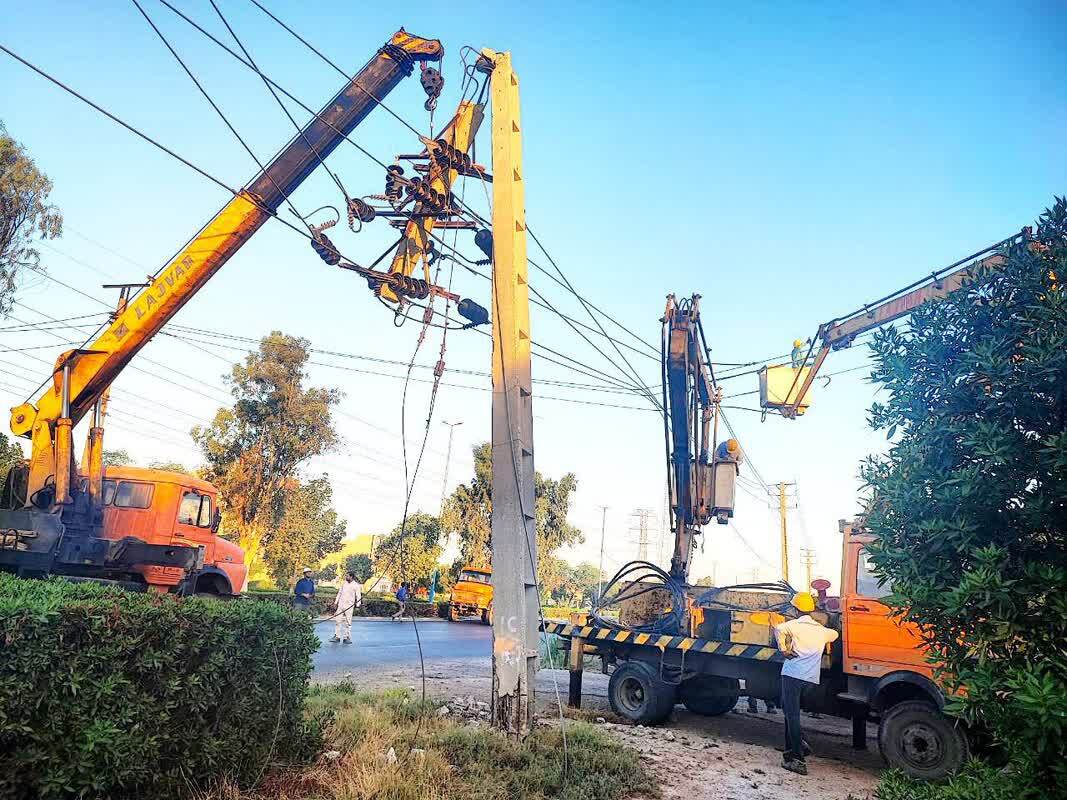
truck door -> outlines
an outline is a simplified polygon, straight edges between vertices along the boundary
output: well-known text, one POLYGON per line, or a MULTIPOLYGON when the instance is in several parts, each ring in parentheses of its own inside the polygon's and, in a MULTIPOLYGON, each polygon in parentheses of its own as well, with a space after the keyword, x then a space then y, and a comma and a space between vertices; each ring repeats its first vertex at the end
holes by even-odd
POLYGON ((214 504, 211 496, 186 487, 182 487, 175 529, 175 543, 192 546, 201 546, 205 547, 204 564, 212 564, 215 559, 215 536, 212 529, 214 510, 214 504))
POLYGON ((896 619, 890 617, 890 608, 879 600, 892 592, 891 584, 880 585, 869 556, 861 543, 854 542, 849 545, 851 552, 847 563, 854 568, 846 571, 843 604, 846 673, 874 677, 902 669, 930 674, 933 670, 926 661, 922 643, 915 626, 911 624, 899 624, 896 619))

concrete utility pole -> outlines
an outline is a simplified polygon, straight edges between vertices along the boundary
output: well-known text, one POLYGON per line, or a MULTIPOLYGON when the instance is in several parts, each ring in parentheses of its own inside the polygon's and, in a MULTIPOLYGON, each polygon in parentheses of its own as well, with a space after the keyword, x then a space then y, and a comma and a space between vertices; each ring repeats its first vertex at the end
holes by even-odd
POLYGON ((491 74, 493 198, 492 341, 492 521, 493 648, 492 725, 513 737, 524 738, 532 728, 539 628, 535 510, 531 354, 524 195, 518 79, 512 69, 510 54, 484 49, 477 68, 491 74))
POLYGON ((453 422, 442 421, 442 424, 449 426, 449 435, 444 468, 444 474, 442 486, 441 499, 439 515, 443 514, 443 510, 446 499, 450 463, 453 443, 453 439, 455 427, 463 424, 463 421, 453 422))
POLYGON ((789 579, 789 557, 787 531, 787 518, 786 491, 787 487, 795 485, 791 483, 781 482, 778 484, 779 494, 779 510, 780 518, 782 573, 783 578, 787 583, 789 579))
POLYGON ((599 563, 598 582, 598 603, 603 591, 603 564, 606 520, 606 512, 609 507, 605 505, 598 506, 602 511, 602 520, 599 563))

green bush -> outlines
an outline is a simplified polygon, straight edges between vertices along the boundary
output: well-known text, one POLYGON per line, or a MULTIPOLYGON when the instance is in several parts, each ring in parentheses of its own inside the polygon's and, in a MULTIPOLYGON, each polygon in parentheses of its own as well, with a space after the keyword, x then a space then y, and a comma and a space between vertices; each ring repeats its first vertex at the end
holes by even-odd
MULTIPOLYGON (((293 608, 293 596, 290 592, 276 591, 251 591, 245 593, 244 598, 255 601, 268 601, 282 606, 286 608, 293 608)), ((335 594, 324 595, 318 592, 312 600, 310 609, 312 617, 327 616, 334 612, 335 594)))
POLYGON ((879 800, 1037 800, 1043 796, 1030 778, 1010 770, 1001 770, 979 761, 972 761, 945 783, 925 783, 911 779, 898 770, 890 770, 883 775, 875 796, 879 800))
MULTIPOLYGON (((398 601, 385 595, 365 595, 361 606, 353 610, 353 615, 357 617, 385 617, 394 615, 399 607, 398 601)), ((433 604, 421 601, 408 601, 406 605, 405 616, 414 616, 418 618, 447 617, 447 604, 433 604)), ((315 594, 311 606, 312 617, 329 617, 335 613, 336 592, 315 594)), ((245 596, 248 600, 261 601, 269 601, 291 609, 293 603, 293 596, 285 592, 248 592, 245 596)))
POLYGON ((22 580, 0 573, 0 797, 21 800, 32 798, 185 796, 223 779, 243 785, 255 782, 268 762, 307 760, 320 748, 322 720, 305 720, 304 705, 316 639, 308 623, 274 603, 250 603, 132 593, 96 584, 22 580))

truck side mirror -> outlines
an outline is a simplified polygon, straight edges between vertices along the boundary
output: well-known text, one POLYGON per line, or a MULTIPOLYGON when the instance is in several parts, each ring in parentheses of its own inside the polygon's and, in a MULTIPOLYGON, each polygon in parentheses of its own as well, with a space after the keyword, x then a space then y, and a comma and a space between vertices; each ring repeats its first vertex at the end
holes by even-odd
POLYGON ((217 534, 222 520, 222 515, 220 510, 217 507, 214 512, 213 520, 211 526, 211 531, 213 534, 217 534))

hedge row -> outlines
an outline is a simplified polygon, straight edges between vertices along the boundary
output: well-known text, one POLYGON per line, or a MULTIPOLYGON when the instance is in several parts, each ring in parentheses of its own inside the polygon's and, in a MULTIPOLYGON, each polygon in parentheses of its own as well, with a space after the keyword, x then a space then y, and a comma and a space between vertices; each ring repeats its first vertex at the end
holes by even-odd
MULTIPOLYGON (((361 606, 353 610, 353 615, 357 617, 384 617, 393 615, 399 608, 399 603, 395 599, 383 598, 365 597, 361 606)), ((405 616, 413 615, 418 618, 431 618, 436 617, 447 618, 447 603, 439 603, 433 604, 421 601, 407 601, 405 611, 405 616)), ((293 596, 285 592, 265 592, 257 591, 245 593, 245 598, 257 601, 268 601, 291 608, 293 604, 293 596)), ((312 617, 330 616, 335 613, 335 597, 316 595, 313 599, 311 606, 312 617)))
POLYGON ((27 581, 0 574, 0 797, 27 800, 31 798, 188 796, 224 778, 245 786, 254 782, 268 762, 309 760, 320 748, 323 719, 305 721, 304 706, 312 654, 319 644, 308 622, 278 605, 131 593, 108 587, 59 580, 27 581))

